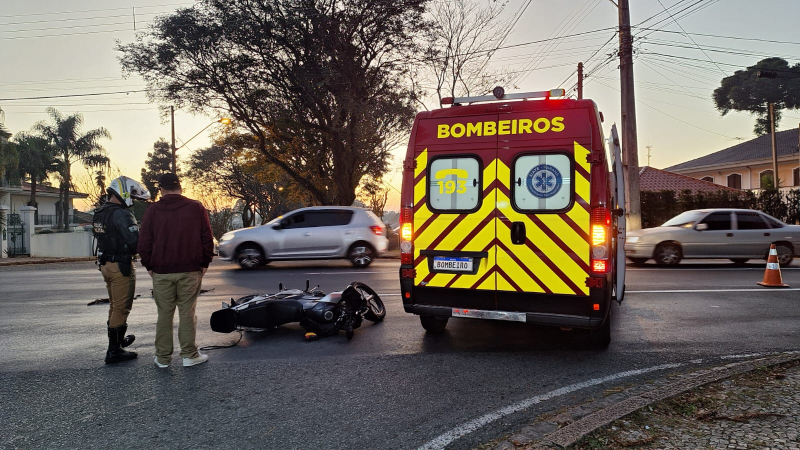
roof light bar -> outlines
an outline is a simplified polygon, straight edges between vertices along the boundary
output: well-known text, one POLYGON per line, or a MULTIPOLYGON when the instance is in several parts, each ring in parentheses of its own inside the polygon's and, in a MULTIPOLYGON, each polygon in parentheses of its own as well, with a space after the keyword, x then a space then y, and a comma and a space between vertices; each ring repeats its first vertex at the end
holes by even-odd
POLYGON ((530 99, 539 98, 543 98, 548 99, 552 97, 565 97, 565 89, 554 89, 547 91, 543 91, 507 94, 503 93, 501 97, 495 95, 501 93, 502 88, 495 88, 494 95, 471 97, 443 98, 441 104, 460 104, 482 102, 502 100, 530 99), (445 103, 445 99, 450 102, 445 103))

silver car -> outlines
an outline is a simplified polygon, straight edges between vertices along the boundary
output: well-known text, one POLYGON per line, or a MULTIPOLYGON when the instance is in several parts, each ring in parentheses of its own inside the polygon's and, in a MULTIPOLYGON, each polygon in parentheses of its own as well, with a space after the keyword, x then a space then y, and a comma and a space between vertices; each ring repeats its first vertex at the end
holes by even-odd
POLYGON ((800 245, 800 225, 788 225, 760 211, 740 209, 705 209, 687 211, 671 219, 658 227, 628 232, 624 248, 626 257, 637 265, 643 264, 651 258, 661 265, 676 265, 684 258, 720 258, 729 259, 738 264, 742 264, 751 259, 766 259, 771 244, 776 244, 779 264, 785 266, 790 264, 800 245))
POLYGON ((279 217, 262 226, 241 229, 225 233, 219 240, 219 255, 221 259, 238 262, 242 268, 251 269, 275 260, 329 259, 346 258, 356 267, 365 267, 388 248, 385 225, 369 210, 351 207, 310 207, 296 210, 279 217))

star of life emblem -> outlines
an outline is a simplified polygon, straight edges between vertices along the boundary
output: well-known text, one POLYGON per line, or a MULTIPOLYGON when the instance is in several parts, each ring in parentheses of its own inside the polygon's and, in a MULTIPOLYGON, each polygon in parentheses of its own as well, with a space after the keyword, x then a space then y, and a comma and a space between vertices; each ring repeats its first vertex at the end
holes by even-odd
POLYGON ((558 169, 551 165, 545 164, 541 164, 532 168, 529 172, 526 178, 526 184, 528 189, 531 194, 539 198, 548 198, 553 196, 560 191, 562 184, 562 176, 558 169))

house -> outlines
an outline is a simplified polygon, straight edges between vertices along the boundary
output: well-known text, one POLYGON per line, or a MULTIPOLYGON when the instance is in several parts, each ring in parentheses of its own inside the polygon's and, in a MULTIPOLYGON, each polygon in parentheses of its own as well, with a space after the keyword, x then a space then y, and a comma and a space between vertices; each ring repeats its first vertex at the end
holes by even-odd
MULTIPOLYGON (((773 172, 771 136, 768 134, 707 155, 666 168, 667 171, 737 189, 750 190, 759 190, 763 188, 762 183, 766 177, 772 180, 773 172)), ((800 158, 798 154, 799 132, 797 128, 775 133, 778 159, 778 177, 782 189, 797 189, 800 185, 800 158)))
POLYGON ((57 207, 60 203, 58 189, 48 186, 37 185, 36 197, 38 208, 27 206, 31 191, 31 184, 26 182, 14 183, 5 178, 0 180, 0 258, 23 255, 51 257, 65 257, 88 256, 92 255, 93 245, 91 226, 80 225, 85 222, 85 218, 76 218, 73 203, 74 199, 88 198, 88 194, 69 192, 69 205, 68 222, 71 226, 66 230, 55 230, 60 215, 57 207))
POLYGON ((686 190, 694 192, 717 192, 721 190, 729 191, 732 193, 742 193, 740 189, 723 186, 707 181, 647 166, 643 166, 640 170, 639 174, 641 191, 660 191, 669 190, 679 192, 686 190))

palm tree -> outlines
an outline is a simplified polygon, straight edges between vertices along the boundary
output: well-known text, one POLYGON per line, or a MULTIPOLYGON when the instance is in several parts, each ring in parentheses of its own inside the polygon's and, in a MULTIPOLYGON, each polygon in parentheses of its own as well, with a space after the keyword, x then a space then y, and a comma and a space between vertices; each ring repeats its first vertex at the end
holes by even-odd
POLYGON ((64 116, 54 108, 50 106, 47 110, 52 123, 40 122, 33 127, 54 147, 56 155, 55 159, 60 168, 62 179, 61 185, 62 197, 62 216, 64 220, 64 229, 68 228, 69 202, 69 191, 72 186, 71 173, 71 167, 73 163, 80 162, 88 169, 104 166, 110 162, 105 150, 99 142, 102 138, 111 138, 110 133, 104 128, 99 128, 82 133, 80 129, 83 124, 83 116, 77 113, 68 116, 64 116))
POLYGON ((0 183, 6 180, 9 175, 16 170, 18 159, 16 147, 13 143, 8 142, 8 138, 12 135, 1 121, 0 123, 0 183))
MULTIPOLYGON (((58 171, 58 167, 55 160, 54 149, 49 143, 46 138, 26 133, 19 133, 14 137, 19 157, 19 174, 29 176, 31 181, 31 196, 27 206, 39 207, 36 199, 37 183, 40 183, 48 179, 50 173, 58 171)), ((38 208, 35 219, 38 224, 38 208)))

